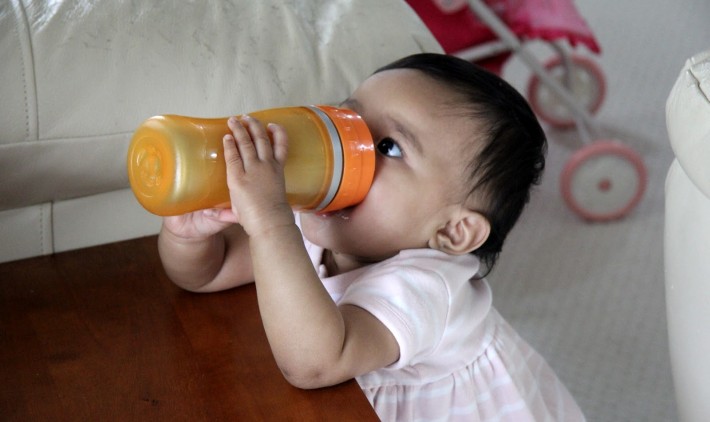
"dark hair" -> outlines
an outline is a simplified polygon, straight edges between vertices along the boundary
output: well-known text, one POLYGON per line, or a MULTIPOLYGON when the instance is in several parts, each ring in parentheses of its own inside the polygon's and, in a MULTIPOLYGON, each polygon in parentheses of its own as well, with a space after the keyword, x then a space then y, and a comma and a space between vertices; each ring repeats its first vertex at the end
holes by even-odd
POLYGON ((532 186, 539 184, 545 164, 546 137, 536 117, 525 99, 510 85, 498 76, 470 62, 451 55, 425 53, 408 56, 379 69, 374 73, 395 69, 412 69, 420 71, 460 94, 462 109, 476 122, 478 131, 471 136, 471 142, 483 143, 471 151, 481 151, 472 157, 468 168, 469 196, 474 194, 484 200, 484 209, 477 210, 487 218, 491 226, 491 232, 485 243, 472 253, 481 259, 487 274, 492 269, 501 251, 505 239, 516 222, 529 199, 532 186))

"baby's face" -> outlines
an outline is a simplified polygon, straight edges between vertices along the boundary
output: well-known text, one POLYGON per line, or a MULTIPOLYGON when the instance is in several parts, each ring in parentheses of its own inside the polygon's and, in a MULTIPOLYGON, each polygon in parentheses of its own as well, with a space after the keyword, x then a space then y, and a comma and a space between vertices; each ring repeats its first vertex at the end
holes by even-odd
POLYGON ((475 127, 452 102, 455 93, 417 70, 398 69, 377 73, 366 80, 343 105, 361 115, 371 130, 377 151, 376 168, 373 184, 364 201, 353 207, 325 215, 305 214, 301 217, 303 232, 310 241, 335 252, 348 254, 369 261, 377 261, 396 255, 400 250, 427 247, 430 238, 446 222, 444 216, 463 203, 467 192, 465 169, 474 152, 475 145, 466 146, 475 136, 475 127))

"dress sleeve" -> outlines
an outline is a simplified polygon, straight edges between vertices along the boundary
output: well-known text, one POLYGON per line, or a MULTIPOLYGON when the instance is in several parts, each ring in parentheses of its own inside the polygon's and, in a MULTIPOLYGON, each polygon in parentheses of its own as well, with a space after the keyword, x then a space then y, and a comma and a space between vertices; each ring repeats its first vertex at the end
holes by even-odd
POLYGON ((362 308, 371 313, 389 329, 399 344, 400 354, 399 359, 387 368, 394 369, 415 364, 433 352, 443 336, 449 311, 450 297, 449 291, 441 276, 436 272, 421 268, 397 265, 377 269, 377 271, 364 274, 358 281, 350 285, 340 300, 340 304, 351 304, 362 308))

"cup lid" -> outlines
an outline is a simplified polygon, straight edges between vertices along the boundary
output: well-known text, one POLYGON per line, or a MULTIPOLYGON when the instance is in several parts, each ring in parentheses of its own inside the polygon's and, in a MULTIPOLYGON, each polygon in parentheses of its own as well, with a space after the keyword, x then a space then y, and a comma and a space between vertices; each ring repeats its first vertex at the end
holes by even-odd
POLYGON ((343 157, 343 170, 340 185, 334 199, 319 212, 326 212, 333 211, 357 204, 365 198, 370 188, 374 177, 375 165, 375 154, 373 138, 367 126, 362 118, 352 110, 324 105, 317 105, 316 107, 325 113, 333 123, 337 130, 341 140, 343 157))

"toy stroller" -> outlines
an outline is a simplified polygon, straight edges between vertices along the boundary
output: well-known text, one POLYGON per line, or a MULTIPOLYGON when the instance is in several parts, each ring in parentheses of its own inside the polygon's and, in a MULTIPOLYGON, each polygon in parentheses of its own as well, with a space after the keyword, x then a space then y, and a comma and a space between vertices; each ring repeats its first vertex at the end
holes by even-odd
POLYGON ((562 128, 576 127, 585 145, 573 154, 563 169, 560 186, 562 196, 569 208, 583 218, 593 221, 608 221, 623 217, 635 207, 641 199, 646 188, 647 176, 645 165, 637 153, 617 141, 594 138, 591 133, 600 131, 592 116, 602 105, 606 88, 603 72, 593 61, 581 55, 568 53, 559 41, 565 40, 573 47, 582 44, 594 53, 600 53, 600 48, 592 32, 569 0, 406 0, 419 15, 446 52, 477 63, 498 74, 511 54, 515 54, 529 67, 533 74, 528 84, 527 95, 531 106, 539 117, 553 127, 562 128), (555 56, 544 65, 523 47, 523 40, 541 39, 554 50, 555 56))

